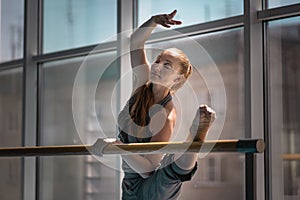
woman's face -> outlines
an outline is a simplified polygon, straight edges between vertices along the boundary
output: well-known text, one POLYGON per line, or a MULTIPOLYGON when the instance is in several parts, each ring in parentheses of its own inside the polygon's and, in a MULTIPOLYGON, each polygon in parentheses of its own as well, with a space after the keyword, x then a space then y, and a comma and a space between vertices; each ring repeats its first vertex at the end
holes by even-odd
POLYGON ((162 85, 169 88, 175 83, 181 79, 182 75, 180 74, 181 68, 179 56, 180 55, 176 52, 168 50, 165 50, 159 55, 158 56, 153 64, 152 63, 150 78, 151 82, 162 85))

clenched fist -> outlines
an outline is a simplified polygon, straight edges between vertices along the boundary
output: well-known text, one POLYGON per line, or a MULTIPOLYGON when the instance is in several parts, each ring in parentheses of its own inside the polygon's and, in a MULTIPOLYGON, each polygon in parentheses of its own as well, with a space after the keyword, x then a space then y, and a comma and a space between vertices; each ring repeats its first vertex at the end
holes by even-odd
POLYGON ((216 117, 216 115, 215 111, 206 105, 201 105, 197 111, 191 126, 190 129, 191 136, 192 136, 194 141, 204 141, 209 128, 211 124, 212 124, 216 117))

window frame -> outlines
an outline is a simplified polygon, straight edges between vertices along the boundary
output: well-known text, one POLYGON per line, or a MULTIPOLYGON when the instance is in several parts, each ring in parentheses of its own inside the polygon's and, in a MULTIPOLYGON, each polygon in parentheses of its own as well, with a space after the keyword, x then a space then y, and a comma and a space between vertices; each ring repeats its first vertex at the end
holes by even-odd
MULTIPOLYGON (((266 26, 269 21, 292 17, 296 16, 300 16, 300 4, 296 4, 267 9, 268 0, 253 0, 255 1, 244 0, 244 14, 239 16, 231 17, 222 19, 175 29, 175 30, 188 36, 197 35, 239 27, 244 27, 244 43, 246 48, 244 54, 246 74, 245 85, 245 102, 246 136, 250 138, 260 137, 265 139, 267 148, 265 154, 257 155, 254 156, 255 163, 250 163, 247 169, 249 173, 254 175, 253 180, 257 194, 256 198, 261 199, 280 199, 281 192, 276 189, 280 187, 281 182, 277 179, 271 178, 273 173, 280 173, 283 168, 273 166, 272 158, 277 154, 271 147, 280 141, 270 137, 269 131, 271 130, 270 119, 271 114, 269 90, 268 84, 270 80, 268 66, 267 39, 266 26), (253 78, 259 76, 259 82, 253 78), (257 83, 262 85, 257 89, 257 83)), ((39 118, 41 110, 39 106, 42 91, 39 91, 40 85, 43 78, 40 73, 40 65, 45 62, 52 61, 86 55, 96 46, 100 45, 100 49, 99 53, 117 50, 120 54, 128 47, 128 43, 120 42, 125 38, 119 38, 115 41, 56 52, 43 54, 41 53, 42 41, 42 10, 43 0, 25 0, 24 27, 24 45, 23 58, 6 62, 0 63, 0 70, 6 70, 23 66, 23 139, 23 145, 38 145, 39 131, 41 127, 39 118)), ((23 160, 23 199, 28 200, 37 199, 38 187, 38 158, 27 158, 23 160)), ((137 25, 137 8, 138 0, 127 0, 127 1, 117 0, 117 20, 118 32, 131 29, 137 25), (133 19, 131 20, 121 20, 123 19, 133 19)), ((172 35, 171 32, 164 31, 152 34, 148 43, 171 40, 180 37, 179 35, 172 35)), ((129 69, 123 68, 125 60, 120 59, 120 69, 121 73, 129 69)), ((119 106, 125 101, 124 94, 119 94, 120 99, 119 106)), ((122 87, 127 85, 121 83, 122 87)))

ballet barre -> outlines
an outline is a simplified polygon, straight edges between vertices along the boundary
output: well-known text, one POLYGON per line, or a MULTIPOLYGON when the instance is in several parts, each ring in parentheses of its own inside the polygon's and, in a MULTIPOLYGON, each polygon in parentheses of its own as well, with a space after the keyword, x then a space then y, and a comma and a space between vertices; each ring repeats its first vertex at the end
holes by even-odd
MULTIPOLYGON (((115 155, 136 154, 179 153, 193 153, 200 152, 198 153, 219 152, 228 152, 251 153, 262 153, 265 149, 265 142, 261 139, 242 139, 240 140, 237 139, 233 140, 208 140, 204 142, 160 142, 138 143, 123 144, 115 143, 110 143, 105 146, 102 151, 103 155, 115 155)), ((96 147, 96 143, 92 145, 77 145, 55 146, 12 147, 0 148, 0 157, 16 157, 39 156, 55 156, 78 155, 92 155, 96 147)))
MULTIPOLYGON (((208 140, 204 142, 161 142, 139 143, 122 144, 116 143, 109 143, 102 147, 102 154, 107 155, 141 154, 174 153, 193 153, 198 152, 202 153, 219 152, 234 152, 243 153, 245 156, 245 200, 255 200, 255 190, 256 184, 254 176, 255 172, 256 153, 263 153, 265 149, 265 142, 261 139, 236 139, 234 140, 208 140)), ((99 146, 99 142, 103 141, 103 139, 99 139, 92 145, 77 145, 55 146, 14 147, 0 148, 0 157, 7 157, 50 156, 82 155, 92 155, 99 146)))
POLYGON ((290 161, 299 161, 300 159, 300 153, 296 153, 292 154, 283 154, 282 156, 283 160, 290 161))

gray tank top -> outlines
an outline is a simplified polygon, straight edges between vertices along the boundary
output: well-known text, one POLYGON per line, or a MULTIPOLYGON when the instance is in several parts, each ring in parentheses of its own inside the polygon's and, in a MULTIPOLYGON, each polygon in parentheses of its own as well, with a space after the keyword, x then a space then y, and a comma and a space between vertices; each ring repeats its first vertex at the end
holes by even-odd
MULTIPOLYGON (((119 136, 121 142, 126 143, 148 142, 150 142, 151 138, 151 133, 147 126, 145 129, 144 137, 135 137, 133 133, 129 133, 130 131, 129 127, 133 124, 130 123, 134 123, 132 119, 130 118, 130 114, 131 108, 135 101, 136 97, 133 95, 126 104, 122 111, 120 113, 118 117, 118 132, 119 130, 118 138, 119 136)), ((158 103, 160 105, 164 107, 166 106, 166 104, 172 100, 172 96, 169 92, 168 95, 158 103)), ((151 119, 149 118, 148 118, 147 123, 148 125, 151 119)))
MULTIPOLYGON (((123 109, 120 113, 118 117, 118 128, 119 132, 118 137, 119 137, 121 142, 126 143, 133 143, 150 142, 152 137, 152 134, 147 125, 144 131, 143 129, 143 133, 144 137, 138 137, 134 136, 134 134, 129 133, 130 129, 130 126, 134 123, 130 116, 130 112, 131 108, 135 101, 135 96, 132 96, 128 101, 123 109)), ((125 173, 125 174, 130 173, 131 175, 135 174, 139 176, 134 170, 129 167, 127 163, 123 161, 122 164, 122 168, 125 173)), ((164 98, 158 104, 164 107, 166 106, 166 104, 172 100, 172 97, 170 93, 164 98)), ((149 123, 151 119, 149 117, 149 122, 148 120, 147 124, 149 123)))

